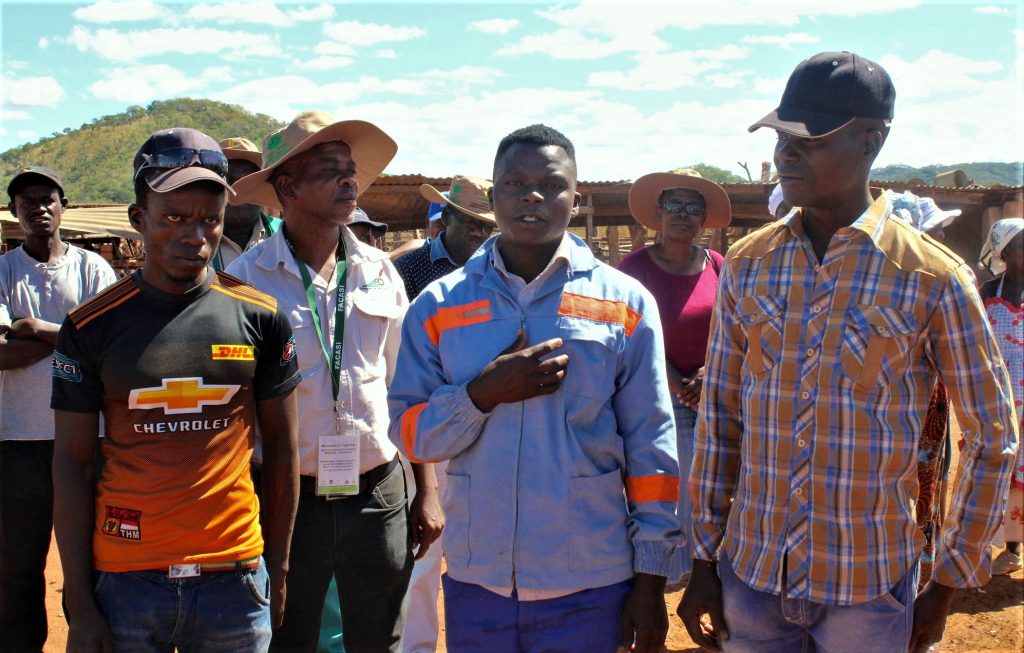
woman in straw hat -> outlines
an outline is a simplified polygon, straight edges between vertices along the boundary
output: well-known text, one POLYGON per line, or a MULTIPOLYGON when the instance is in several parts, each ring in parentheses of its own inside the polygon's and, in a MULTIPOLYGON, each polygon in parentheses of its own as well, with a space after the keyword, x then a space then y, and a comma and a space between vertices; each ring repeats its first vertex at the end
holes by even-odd
MULTIPOLYGON (((696 413, 703 381, 703 368, 714 300, 723 258, 719 253, 701 247, 698 243, 703 228, 723 228, 731 221, 731 203, 723 188, 692 170, 681 170, 676 172, 648 174, 636 180, 629 193, 629 207, 634 218, 643 225, 661 233, 657 243, 629 254, 620 264, 620 269, 640 281, 655 297, 659 310, 665 339, 666 365, 670 390, 674 398, 678 456, 681 473, 678 515, 689 546, 691 521, 689 500, 686 488, 689 469, 693 459, 696 413)), ((688 549, 684 554, 684 583, 689 573, 690 557, 688 549)))
MULTIPOLYGON (((1018 422, 1024 432, 1024 218, 1008 218, 993 223, 979 262, 997 276, 981 286, 980 293, 1010 376, 1014 405, 1018 422)), ((1013 469, 1010 490, 1000 539, 1005 540, 1006 548, 992 563, 991 575, 1006 575, 1022 568, 1021 542, 1024 537, 1024 455, 1019 448, 1013 469)))

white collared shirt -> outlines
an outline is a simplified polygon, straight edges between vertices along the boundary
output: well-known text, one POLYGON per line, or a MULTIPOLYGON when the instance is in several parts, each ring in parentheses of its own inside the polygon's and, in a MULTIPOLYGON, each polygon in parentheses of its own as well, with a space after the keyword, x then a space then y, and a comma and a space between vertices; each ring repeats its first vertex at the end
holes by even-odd
MULTIPOLYGON (((338 404, 343 434, 358 434, 360 438, 360 474, 393 459, 398 451, 388 438, 387 388, 393 375, 401 334, 401 324, 408 305, 403 283, 386 253, 356 240, 347 228, 343 230, 347 261, 344 337, 338 404)), ((293 329, 302 381, 298 387, 300 474, 310 476, 317 475, 318 436, 338 434, 332 395, 331 373, 319 342, 299 269, 281 230, 238 258, 226 271, 260 290, 277 297, 279 308, 287 317, 293 329)), ((310 269, 319 313, 324 320, 323 330, 324 344, 328 352, 333 350, 337 288, 336 276, 326 281, 310 269)), ((258 437, 255 458, 261 461, 261 451, 258 437)))

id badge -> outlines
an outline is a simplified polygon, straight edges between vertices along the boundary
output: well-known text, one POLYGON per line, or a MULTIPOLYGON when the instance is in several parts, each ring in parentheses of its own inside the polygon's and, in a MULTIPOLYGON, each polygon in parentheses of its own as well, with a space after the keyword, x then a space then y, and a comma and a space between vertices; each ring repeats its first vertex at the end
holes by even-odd
POLYGON ((317 483, 317 494, 321 496, 337 497, 358 495, 359 488, 360 437, 356 435, 322 435, 319 439, 317 483))

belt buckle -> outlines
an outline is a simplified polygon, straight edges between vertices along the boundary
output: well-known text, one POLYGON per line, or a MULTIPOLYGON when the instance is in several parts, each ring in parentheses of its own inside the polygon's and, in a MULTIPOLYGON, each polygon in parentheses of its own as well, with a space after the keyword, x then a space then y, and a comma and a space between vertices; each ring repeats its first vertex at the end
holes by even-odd
POLYGON ((201 574, 201 565, 198 563, 192 563, 188 564, 175 564, 169 565, 168 572, 168 577, 173 579, 182 578, 188 578, 199 577, 201 574))

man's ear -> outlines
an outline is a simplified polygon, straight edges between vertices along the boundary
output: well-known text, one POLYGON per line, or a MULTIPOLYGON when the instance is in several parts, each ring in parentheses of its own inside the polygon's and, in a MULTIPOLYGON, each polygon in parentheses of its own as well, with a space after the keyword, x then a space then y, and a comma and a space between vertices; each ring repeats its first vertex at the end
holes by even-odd
POLYGON ((279 196, 295 199, 297 195, 295 188, 295 181, 288 173, 280 173, 273 178, 272 185, 279 196))
POLYGON ((863 142, 865 154, 872 157, 876 156, 881 147, 884 142, 884 137, 881 131, 877 129, 868 129, 865 133, 863 142))
POLYGON ((493 188, 493 186, 486 190, 486 196, 492 213, 494 211, 493 188))
POLYGON ((574 195, 573 205, 571 213, 571 217, 574 218, 578 216, 581 204, 581 195, 579 192, 575 192, 574 195))
POLYGON ((144 208, 140 205, 132 203, 128 208, 128 215, 130 223, 135 229, 141 233, 142 231, 144 208))
POLYGON ((69 202, 67 198, 65 197, 61 197, 61 201, 60 201, 62 208, 63 209, 67 209, 69 202))
POLYGON ((13 200, 11 200, 8 204, 7 206, 10 213, 17 219, 17 215, 15 209, 15 204, 13 200))

